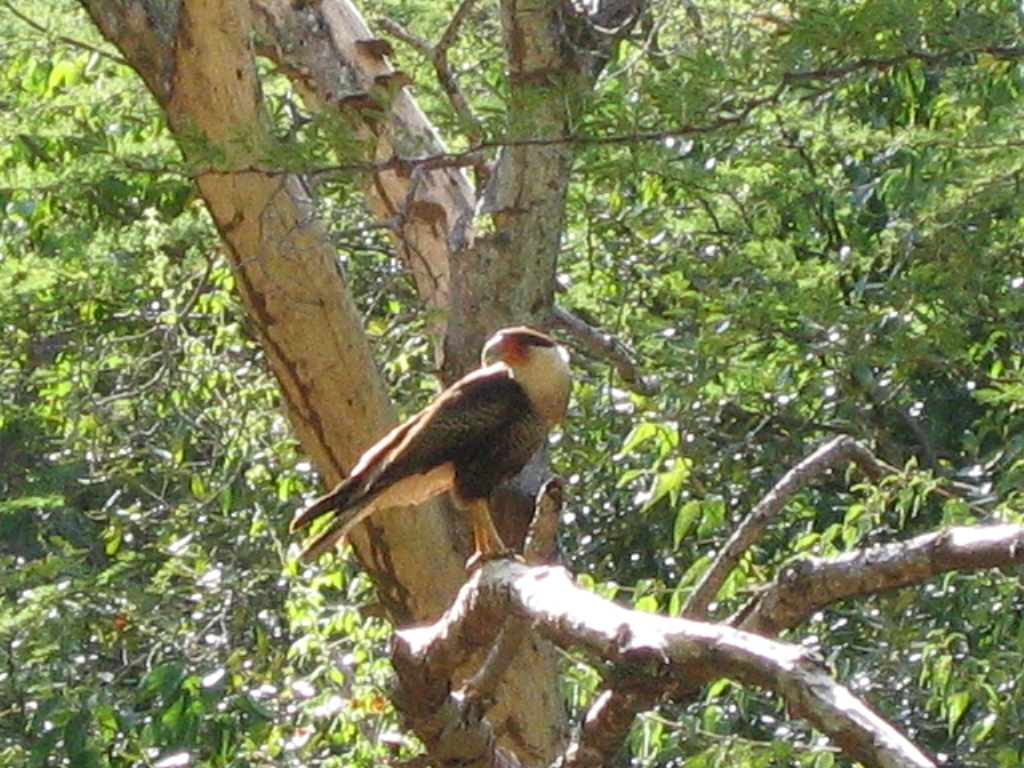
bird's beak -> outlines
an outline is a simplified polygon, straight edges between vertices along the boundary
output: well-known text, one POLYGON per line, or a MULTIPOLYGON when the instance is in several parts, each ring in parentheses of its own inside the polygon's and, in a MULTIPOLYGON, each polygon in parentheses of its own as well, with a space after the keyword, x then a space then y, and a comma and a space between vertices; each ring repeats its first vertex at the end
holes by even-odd
POLYGON ((481 354, 481 358, 483 366, 489 366, 502 361, 502 349, 505 339, 505 335, 501 331, 490 338, 484 346, 481 354))

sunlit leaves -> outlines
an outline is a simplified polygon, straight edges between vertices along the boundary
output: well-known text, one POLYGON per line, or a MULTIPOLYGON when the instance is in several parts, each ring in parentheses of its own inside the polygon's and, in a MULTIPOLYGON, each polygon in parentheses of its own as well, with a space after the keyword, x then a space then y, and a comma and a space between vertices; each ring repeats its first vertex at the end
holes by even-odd
MULTIPOLYGON (((596 591, 642 608, 676 613, 721 543, 788 466, 837 431, 857 435, 901 472, 878 486, 842 470, 822 478, 788 506, 719 594, 721 614, 739 606, 796 554, 826 556, 944 526, 1023 516, 1024 448, 1021 102, 1020 10, 1013 2, 817 1, 807 3, 651 4, 651 16, 618 48, 573 128, 580 153, 570 194, 557 300, 632 344, 643 369, 664 382, 656 397, 633 396, 600 362, 576 353, 577 388, 568 426, 554 449, 555 467, 572 479, 563 537, 573 566, 596 591)), ((67 42, 68 33, 101 46, 83 18, 60 4, 23 4, 50 34, 5 15, 0 25, 0 136, 0 543, 3 577, 0 763, 15 765, 381 764, 411 751, 385 699, 387 626, 372 617, 372 589, 344 560, 299 572, 282 529, 296 499, 316 489, 310 467, 297 456, 254 335, 239 314, 230 275, 166 130, 138 80, 107 57, 67 42)), ((1018 573, 954 574, 936 583, 830 608, 792 636, 819 650, 843 679, 927 745, 968 765, 1020 766, 1022 598, 1018 573)), ((694 708, 645 715, 628 744, 637 766, 844 766, 843 758, 759 694, 721 683, 694 708)), ((345 235, 338 249, 401 411, 411 412, 436 390, 426 319, 388 238, 376 231, 345 235)), ((427 58, 399 41, 395 59, 416 81, 416 94, 455 148, 503 136, 507 117, 501 31, 490 6, 476 6, 449 58, 479 121, 470 136, 435 83, 427 58)), ((278 133, 295 138, 266 160, 299 170, 317 166, 351 131, 327 118, 296 115, 293 88, 282 75, 267 76, 266 96, 278 133)), ((354 178, 319 177, 320 212, 342 230, 367 222, 354 178)), ((431 41, 439 39, 455 5, 402 0, 373 9, 431 41)), ((600 670, 571 655, 563 664, 566 696, 578 713, 601 684, 600 670)))

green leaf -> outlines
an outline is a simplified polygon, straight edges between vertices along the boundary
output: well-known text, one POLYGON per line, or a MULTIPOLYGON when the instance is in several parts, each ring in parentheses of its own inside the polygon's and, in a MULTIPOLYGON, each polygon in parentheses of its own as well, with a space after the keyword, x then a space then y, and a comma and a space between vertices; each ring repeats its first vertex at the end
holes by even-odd
POLYGON ((186 678, 186 669, 183 661, 170 661, 159 665, 150 670, 143 678, 140 684, 139 696, 142 701, 149 701, 157 696, 165 702, 170 700, 173 694, 177 692, 186 678))
POLYGON ((701 504, 696 500, 689 500, 680 507, 675 519, 673 530, 673 548, 677 549, 682 541, 690 532, 699 518, 701 513, 701 504))
POLYGON ((966 713, 971 703, 971 697, 969 691, 961 691, 948 696, 946 700, 947 718, 947 730, 951 735, 955 730, 966 713))

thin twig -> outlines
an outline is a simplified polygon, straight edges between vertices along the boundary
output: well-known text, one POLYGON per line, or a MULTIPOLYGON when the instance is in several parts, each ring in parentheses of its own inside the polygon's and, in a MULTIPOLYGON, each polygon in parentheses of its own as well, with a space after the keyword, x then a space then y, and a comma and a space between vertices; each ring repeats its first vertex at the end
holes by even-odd
POLYGON ((454 13, 451 20, 439 39, 435 49, 435 55, 441 55, 447 58, 447 54, 456 41, 463 25, 477 0, 462 0, 459 6, 454 13))
POLYGON ((474 141, 485 135, 482 124, 474 112, 461 88, 448 59, 448 54, 458 38, 463 24, 478 0, 462 0, 444 32, 434 47, 430 57, 434 67, 435 73, 455 112, 463 124, 463 129, 470 141, 474 141))
POLYGON ((126 60, 104 49, 86 42, 63 35, 56 34, 49 28, 28 16, 5 0, 2 5, 17 18, 33 29, 57 41, 98 55, 120 65, 129 66, 126 60))
POLYGON ((895 56, 883 58, 864 58, 845 64, 813 70, 798 71, 787 73, 783 76, 783 82, 792 83, 823 79, 830 80, 840 79, 852 74, 867 70, 884 70, 912 61, 919 61, 933 65, 942 64, 961 57, 986 55, 999 59, 1014 60, 1024 58, 1024 47, 1016 46, 986 46, 978 48, 965 50, 961 49, 937 52, 911 51, 895 56))
MULTIPOLYGON (((602 146, 664 141, 671 138, 712 133, 723 128, 743 123, 751 113, 759 107, 777 102, 782 88, 767 96, 751 99, 740 110, 705 124, 691 124, 670 129, 598 136, 573 134, 566 136, 529 138, 513 140, 483 140, 457 152, 442 152, 414 157, 396 155, 381 161, 360 161, 310 169, 305 174, 311 178, 354 172, 376 173, 391 170, 410 175, 415 169, 431 170, 446 168, 477 167, 488 154, 496 150, 526 147, 567 145, 584 146, 602 146)), ((226 176, 249 173, 278 177, 292 172, 285 169, 251 165, 229 170, 214 168, 195 168, 187 175, 196 177, 206 174, 213 176, 226 176)))

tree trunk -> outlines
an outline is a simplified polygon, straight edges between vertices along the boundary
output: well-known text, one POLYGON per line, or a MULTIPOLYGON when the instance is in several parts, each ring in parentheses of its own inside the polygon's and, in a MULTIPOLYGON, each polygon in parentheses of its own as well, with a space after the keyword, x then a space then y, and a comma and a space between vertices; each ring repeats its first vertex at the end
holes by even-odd
MULTIPOLYGON (((444 370, 449 379, 473 365, 483 338, 499 326, 544 318, 550 313, 567 181, 572 159, 571 144, 557 142, 568 135, 573 101, 565 96, 582 81, 576 62, 566 58, 560 4, 502 5, 502 16, 512 80, 510 147, 500 158, 481 207, 493 219, 494 235, 474 238, 472 215, 478 204, 465 177, 456 169, 417 163, 424 154, 440 152, 444 147, 384 56, 388 48, 372 38, 353 6, 340 0, 311 4, 264 0, 253 6, 237 3, 81 0, 99 28, 137 70, 162 106, 225 244, 245 306, 260 337, 300 442, 330 485, 343 475, 356 456, 395 419, 328 235, 318 221, 303 178, 268 165, 274 143, 262 101, 254 40, 306 94, 310 109, 331 111, 374 142, 366 161, 375 162, 365 187, 370 208, 391 226, 427 310, 448 310, 444 370)), ((374 579, 389 614, 398 624, 436 619, 462 583, 465 551, 443 504, 413 514, 401 510, 378 514, 353 536, 357 554, 374 579)), ((546 762, 563 747, 568 729, 557 685, 554 655, 547 643, 531 638, 506 676, 490 717, 504 745, 526 762, 546 762)))
MULTIPOLYGON (((315 214, 303 180, 295 174, 263 169, 273 141, 267 125, 252 43, 252 16, 246 4, 194 2, 173 3, 84 0, 85 6, 105 36, 118 47, 141 76, 164 109, 225 246, 240 293, 282 391, 285 406, 300 441, 329 485, 341 478, 363 450, 396 420, 349 290, 338 267, 337 254, 315 214)), ((465 576, 448 515, 437 504, 415 514, 402 510, 381 513, 353 536, 358 555, 373 576, 389 614, 399 623, 439 616, 465 576)))

